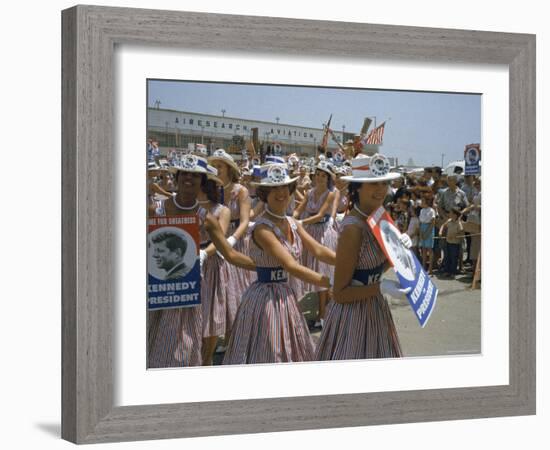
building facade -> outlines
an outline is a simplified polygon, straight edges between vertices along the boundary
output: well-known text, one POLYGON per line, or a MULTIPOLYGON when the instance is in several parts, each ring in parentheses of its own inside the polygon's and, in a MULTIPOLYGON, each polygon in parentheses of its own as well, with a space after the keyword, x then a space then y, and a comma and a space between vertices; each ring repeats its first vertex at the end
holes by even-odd
MULTIPOLYGON (((315 156, 317 146, 322 142, 323 134, 323 128, 314 128, 295 125, 238 118, 156 108, 149 107, 147 111, 147 137, 157 141, 163 153, 172 148, 179 149, 186 149, 189 143, 198 143, 206 145, 210 152, 218 148, 224 148, 239 157, 244 146, 244 140, 252 140, 252 132, 253 128, 258 128, 258 140, 264 151, 269 147, 270 152, 274 147, 284 155, 295 153, 299 156, 304 157, 315 156)), ((353 133, 345 133, 334 130, 335 137, 341 142, 353 138, 353 133)), ((328 151, 335 152, 339 146, 329 136, 328 145, 328 151)), ((374 153, 378 146, 369 146, 374 153)))

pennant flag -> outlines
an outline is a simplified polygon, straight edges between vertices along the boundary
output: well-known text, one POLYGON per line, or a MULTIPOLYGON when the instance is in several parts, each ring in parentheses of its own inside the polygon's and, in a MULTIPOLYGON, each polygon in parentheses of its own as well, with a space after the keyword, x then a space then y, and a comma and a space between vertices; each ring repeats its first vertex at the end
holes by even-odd
POLYGON ((323 137, 323 139, 321 145, 324 149, 326 149, 328 144, 328 135, 330 127, 331 120, 332 118, 332 113, 329 118, 328 122, 325 126, 323 137))
POLYGON ((366 139, 365 143, 371 145, 382 144, 384 131, 385 123, 384 121, 381 125, 371 131, 366 139))
POLYGON ((364 120, 363 126, 360 133, 361 135, 362 136, 367 134, 369 128, 372 121, 370 118, 366 117, 364 120))

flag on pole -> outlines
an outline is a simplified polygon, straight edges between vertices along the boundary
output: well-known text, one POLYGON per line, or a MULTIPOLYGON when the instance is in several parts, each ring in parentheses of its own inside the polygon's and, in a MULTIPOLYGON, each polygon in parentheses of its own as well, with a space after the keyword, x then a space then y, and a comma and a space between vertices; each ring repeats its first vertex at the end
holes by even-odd
POLYGON ((330 126, 331 121, 332 117, 332 113, 329 118, 328 122, 325 126, 322 142, 321 144, 322 148, 326 149, 328 144, 328 137, 330 126))
POLYGON ((366 117, 364 120, 363 126, 361 130, 360 135, 363 136, 367 134, 369 128, 372 121, 369 117, 366 117))
POLYGON ((366 139, 365 143, 368 144, 373 145, 382 144, 384 131, 385 123, 384 121, 381 125, 371 131, 366 139))

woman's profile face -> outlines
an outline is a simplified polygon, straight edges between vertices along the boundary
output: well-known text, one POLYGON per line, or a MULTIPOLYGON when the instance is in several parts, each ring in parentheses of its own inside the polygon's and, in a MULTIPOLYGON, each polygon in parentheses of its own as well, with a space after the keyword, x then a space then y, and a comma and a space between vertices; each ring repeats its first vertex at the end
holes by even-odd
POLYGON ((361 187, 358 192, 359 194, 359 199, 360 203, 363 207, 367 207, 371 211, 376 209, 381 206, 382 206, 388 192, 389 182, 385 181, 379 181, 381 182, 362 183, 361 187))
POLYGON ((229 181, 229 166, 223 162, 218 160, 219 161, 213 161, 211 165, 218 170, 218 177, 225 181, 229 181))

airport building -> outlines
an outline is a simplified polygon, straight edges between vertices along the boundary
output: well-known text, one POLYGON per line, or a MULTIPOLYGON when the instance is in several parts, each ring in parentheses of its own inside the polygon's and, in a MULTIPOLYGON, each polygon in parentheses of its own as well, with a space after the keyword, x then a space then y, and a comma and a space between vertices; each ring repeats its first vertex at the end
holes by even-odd
MULTIPOLYGON (((276 122, 269 122, 250 119, 230 117, 223 115, 214 115, 149 107, 147 111, 147 138, 155 140, 159 143, 161 153, 165 154, 170 149, 186 149, 190 143, 204 144, 210 152, 218 148, 223 148, 232 153, 236 158, 240 158, 242 149, 246 147, 243 141, 252 139, 253 129, 257 129, 257 138, 263 152, 269 147, 269 151, 274 148, 281 151, 282 155, 295 153, 301 157, 308 157, 315 156, 316 147, 322 142, 323 134, 322 123, 319 128, 314 128, 297 125, 276 122)), ((341 142, 349 139, 353 139, 354 133, 345 133, 341 131, 333 130, 337 140, 341 142)), ((328 150, 333 152, 338 149, 338 145, 329 137, 328 150)), ((379 146, 373 145, 368 147, 367 152, 375 153, 379 146)))

